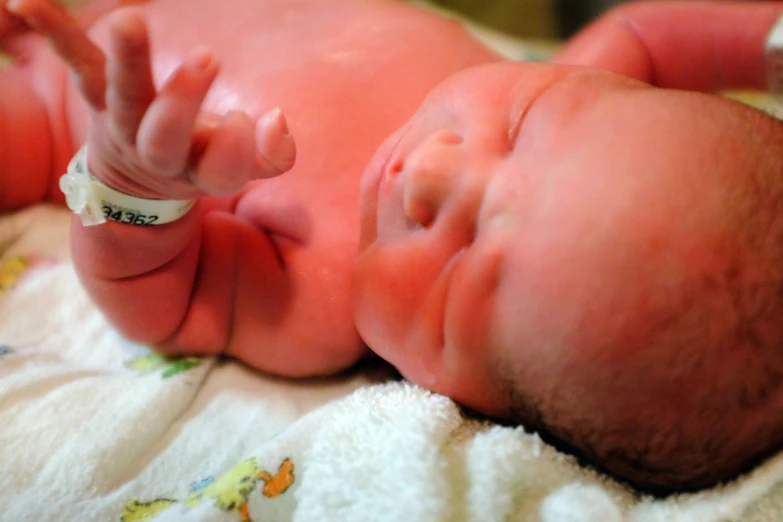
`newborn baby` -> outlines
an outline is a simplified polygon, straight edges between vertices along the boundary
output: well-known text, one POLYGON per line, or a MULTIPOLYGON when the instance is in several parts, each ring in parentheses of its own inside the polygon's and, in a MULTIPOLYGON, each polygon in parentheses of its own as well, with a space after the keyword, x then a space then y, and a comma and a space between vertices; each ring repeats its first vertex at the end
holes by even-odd
MULTIPOLYGON (((591 54, 624 20, 622 12, 602 30, 590 29, 562 54, 561 62, 601 65, 626 75, 580 67, 502 62, 453 24, 399 3, 380 1, 224 2, 218 13, 196 0, 161 0, 99 20, 90 34, 108 54, 104 76, 103 54, 67 15, 42 0, 10 0, 0 39, 23 63, 0 78, 5 125, 28 131, 3 136, 0 179, 6 209, 49 196, 77 147, 86 141, 88 169, 105 185, 139 198, 199 200, 195 209, 169 224, 154 227, 120 223, 73 227, 73 256, 84 285, 107 316, 126 336, 173 352, 227 353, 265 371, 294 376, 334 372, 354 364, 370 348, 396 366, 410 380, 486 414, 549 432, 584 458, 640 486, 663 489, 700 487, 734 475, 779 446, 783 428, 783 395, 779 390, 783 335, 783 225, 776 203, 783 197, 781 125, 760 112, 711 95, 654 88, 652 70, 674 87, 714 88, 762 83, 763 62, 717 82, 692 82, 666 68, 654 46, 647 57, 591 54), (76 86, 65 81, 64 69, 23 24, 44 32, 76 74, 76 86), (150 26, 151 68, 145 19, 150 26)), ((781 11, 772 4, 750 4, 758 41, 748 38, 747 55, 762 55, 764 38, 781 11)), ((723 20, 735 20, 737 6, 704 6, 723 20)), ((738 51, 726 68, 735 71, 747 56, 738 51)))

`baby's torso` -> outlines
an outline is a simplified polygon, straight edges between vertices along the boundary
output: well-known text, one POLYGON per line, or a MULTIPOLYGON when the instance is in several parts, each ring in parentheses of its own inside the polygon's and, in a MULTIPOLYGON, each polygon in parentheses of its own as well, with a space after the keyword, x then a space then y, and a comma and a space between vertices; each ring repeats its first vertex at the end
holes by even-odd
MULTIPOLYGON (((378 146, 408 119, 435 85, 460 69, 497 59, 454 24, 395 1, 373 0, 155 0, 144 6, 150 29, 155 80, 159 84, 195 45, 209 45, 222 65, 220 73, 204 104, 205 110, 222 113, 230 109, 242 109, 255 118, 277 106, 282 107, 297 145, 297 160, 293 170, 276 178, 251 182, 241 194, 233 210, 240 221, 247 222, 270 239, 285 271, 281 274, 254 266, 250 288, 262 288, 277 311, 271 340, 254 338, 253 324, 256 309, 235 308, 233 330, 252 332, 240 341, 249 350, 272 343, 290 356, 351 361, 360 343, 353 323, 350 275, 359 240, 359 190, 361 173, 378 146)), ((85 138, 87 121, 83 106, 72 86, 68 94, 69 123, 77 144, 85 138)), ((96 25, 92 35, 104 43, 106 26, 96 25)), ((251 259, 253 252, 240 252, 238 256, 251 259)), ((314 362, 313 373, 326 371, 314 362)), ((245 353, 233 353, 246 360, 254 360, 245 353)))
MULTIPOLYGON (((332 243, 332 234, 344 236, 347 223, 353 238, 356 234, 359 177, 365 165, 381 141, 408 119, 430 89, 450 74, 466 67, 495 59, 491 53, 473 40, 454 22, 446 21, 400 2, 376 0, 260 0, 249 2, 245 0, 154 0, 143 6, 150 29, 155 80, 160 83, 193 47, 208 44, 221 63, 220 73, 205 102, 205 110, 222 113, 230 109, 244 110, 254 119, 278 105, 283 109, 297 144, 297 163, 292 171, 276 179, 259 182, 250 187, 238 209, 268 229, 309 242, 332 243)), ((85 132, 85 118, 71 117, 77 139, 85 132)), ((105 40, 105 27, 99 22, 92 32, 99 41, 105 40)))

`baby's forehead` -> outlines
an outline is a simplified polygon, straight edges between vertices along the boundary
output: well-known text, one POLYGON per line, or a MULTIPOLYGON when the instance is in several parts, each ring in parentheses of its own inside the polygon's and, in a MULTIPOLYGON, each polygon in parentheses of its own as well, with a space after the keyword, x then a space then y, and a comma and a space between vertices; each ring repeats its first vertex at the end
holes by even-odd
POLYGON ((538 83, 549 68, 540 64, 526 64, 511 62, 504 62, 470 68, 453 75, 439 85, 433 92, 433 97, 440 100, 445 100, 455 104, 461 101, 467 104, 507 103, 525 94, 525 86, 538 83))
POLYGON ((482 134, 482 129, 491 129, 502 126, 505 130, 517 119, 513 116, 522 112, 528 97, 525 91, 526 79, 516 67, 495 64, 491 66, 483 66, 469 69, 456 74, 440 84, 432 91, 412 121, 412 131, 431 132, 438 128, 448 129, 464 136, 474 133, 482 134))
POLYGON ((619 77, 606 72, 585 68, 547 64, 519 62, 500 62, 466 69, 450 77, 434 89, 423 106, 420 115, 425 118, 458 121, 474 125, 490 125, 502 123, 515 127, 535 103, 542 98, 552 98, 550 91, 556 92, 555 98, 568 105, 570 99, 584 98, 588 93, 583 91, 609 90, 628 84, 619 77))

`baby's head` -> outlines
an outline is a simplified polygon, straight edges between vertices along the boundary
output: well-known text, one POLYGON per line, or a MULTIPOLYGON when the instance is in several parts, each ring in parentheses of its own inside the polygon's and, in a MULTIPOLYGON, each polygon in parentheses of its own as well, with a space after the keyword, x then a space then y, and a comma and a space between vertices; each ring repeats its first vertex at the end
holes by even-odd
POLYGON ((601 467, 640 486, 660 489, 701 487, 735 474, 776 448, 783 436, 783 127, 758 111, 710 95, 662 90, 602 71, 535 64, 503 63, 467 70, 436 88, 410 122, 383 145, 366 171, 362 189, 362 247, 355 266, 355 313, 359 331, 370 347, 414 382, 485 413, 545 431, 601 467))

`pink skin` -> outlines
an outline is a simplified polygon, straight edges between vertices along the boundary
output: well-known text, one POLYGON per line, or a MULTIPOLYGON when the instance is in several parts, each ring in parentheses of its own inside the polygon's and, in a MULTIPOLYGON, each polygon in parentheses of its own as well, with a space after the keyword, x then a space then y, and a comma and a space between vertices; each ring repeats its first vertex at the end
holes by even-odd
POLYGON ((217 12, 208 1, 163 0, 111 14, 92 26, 89 40, 76 22, 45 0, 12 0, 7 4, 5 46, 23 59, 23 67, 5 73, 35 85, 40 97, 31 100, 32 109, 6 116, 8 121, 30 120, 17 128, 35 129, 36 152, 16 130, 4 164, 27 165, 24 182, 15 181, 13 169, 0 173, 6 185, 27 187, 4 205, 9 208, 37 199, 54 183, 78 145, 88 142, 90 169, 107 184, 141 197, 201 197, 199 208, 180 221, 161 227, 132 227, 113 223, 93 228, 73 227, 73 256, 84 285, 110 320, 127 336, 171 352, 227 353, 263 370, 286 375, 326 374, 348 367, 367 352, 353 325, 350 297, 350 269, 357 246, 359 176, 378 143, 406 120, 431 88, 457 70, 497 58, 472 40, 458 25, 396 2, 307 1, 223 3, 217 12), (40 39, 23 33, 27 26, 47 35, 57 53, 76 73, 76 90, 40 39), (296 165, 292 137, 286 134, 286 119, 296 140, 296 165), (278 112, 262 117, 278 106, 285 110, 285 120, 278 112))
MULTIPOLYGON (((530 221, 544 190, 563 195, 575 193, 573 188, 552 188, 551 174, 545 183, 535 173, 569 170, 607 179, 616 171, 617 180, 606 180, 616 198, 633 197, 616 189, 620 183, 627 183, 629 165, 602 166, 605 154, 594 154, 607 129, 642 126, 640 117, 629 122, 620 108, 642 114, 631 102, 645 105, 670 96, 672 112, 699 100, 651 89, 621 77, 574 69, 528 64, 499 64, 456 75, 432 93, 412 120, 382 146, 365 174, 362 195, 362 251, 357 260, 355 309, 360 332, 373 349, 398 367, 411 380, 454 397, 485 412, 503 415, 509 406, 498 387, 494 368, 498 359, 478 347, 494 345, 489 340, 492 329, 508 328, 503 337, 519 336, 514 326, 493 324, 515 306, 497 301, 500 260, 521 273, 532 262, 528 259, 508 260, 508 251, 528 242, 530 221), (594 108, 619 95, 616 105, 597 112, 594 108)), ((763 46, 767 34, 782 10, 777 3, 707 4, 701 2, 637 3, 613 11, 570 41, 554 61, 565 64, 592 65, 660 86, 710 91, 728 88, 764 88, 763 46), (705 23, 693 30, 692 21, 696 16, 705 23)), ((629 151, 627 161, 644 165, 659 132, 670 135, 669 124, 661 115, 635 134, 627 134, 628 144, 616 139, 612 149, 629 151)), ((583 186, 567 220, 584 219, 609 197, 583 186)), ((684 158, 693 155, 694 140, 684 135, 670 144, 673 163, 689 164, 684 158)), ((511 302, 531 292, 508 284, 501 294, 511 302)), ((702 144, 706 152, 714 145, 705 135, 702 144)), ((561 306, 568 297, 558 296, 552 306, 561 306)), ((546 233, 561 232, 565 224, 560 223, 546 233)), ((643 183, 637 175, 631 182, 643 183)))
POLYGON ((556 63, 596 67, 628 76, 661 87, 711 92, 729 88, 751 88, 765 90, 766 84, 763 49, 770 29, 783 9, 777 1, 755 2, 656 1, 652 2, 632 2, 614 9, 586 28, 568 42, 556 58, 556 63))
MULTIPOLYGON (((601 310, 601 294, 607 293, 607 306, 630 306, 636 291, 641 296, 656 286, 633 281, 646 266, 657 271, 656 251, 683 256, 672 270, 685 275, 691 262, 708 263, 717 246, 709 234, 729 233, 731 223, 722 231, 705 231, 698 200, 721 205, 722 179, 743 170, 758 147, 747 144, 748 153, 717 159, 713 151, 728 137, 745 140, 726 131, 752 111, 714 97, 656 89, 630 79, 595 70, 534 64, 502 63, 458 73, 434 91, 403 131, 392 137, 366 173, 363 185, 362 250, 357 258, 355 304, 359 330, 370 346, 414 381, 487 412, 502 416, 509 405, 499 389, 498 361, 539 367, 546 358, 535 347, 567 332, 575 319, 589 312, 593 323, 615 316, 617 310, 601 310), (594 151, 611 149, 618 153, 597 155, 594 151), (619 293, 628 294, 621 302, 613 301, 619 293), (690 174, 710 171, 710 177, 690 174), (694 215, 692 224, 681 216, 694 215), (492 348, 511 352, 491 353, 492 348)), ((595 355, 575 352, 557 359, 570 365, 595 355)), ((530 380, 560 382, 545 375, 530 380)))
MULTIPOLYGON (((80 27, 44 0, 13 0, 0 15, 0 44, 24 60, 0 82, 33 85, 36 95, 5 104, 5 122, 25 121, 32 136, 1 136, 13 145, 0 152, 0 182, 14 190, 0 204, 9 209, 45 197, 79 144, 90 144, 90 168, 106 183, 142 197, 201 197, 198 209, 176 223, 162 227, 74 226, 72 252, 83 282, 99 306, 126 336, 175 352, 228 353, 260 369, 286 375, 324 374, 350 366, 366 352, 359 336, 411 380, 489 414, 504 417, 514 405, 508 387, 544 408, 544 419, 556 430, 578 423, 632 427, 644 408, 651 422, 680 422, 694 403, 672 413, 666 406, 695 382, 687 367, 666 397, 654 392, 670 375, 672 352, 627 351, 637 328, 659 318, 655 292, 669 284, 685 288, 693 276, 722 270, 721 242, 732 236, 734 223, 711 214, 729 204, 722 198, 732 172, 741 172, 758 148, 747 140, 760 118, 749 110, 703 94, 668 92, 645 84, 701 90, 764 86, 762 43, 781 8, 775 3, 714 4, 695 2, 635 5, 614 11, 578 36, 557 59, 562 64, 599 66, 627 77, 575 67, 508 63, 484 65, 498 60, 455 26, 397 2, 374 1, 237 2, 216 12, 205 0, 161 0, 133 11, 121 10, 93 25, 88 40, 80 27), (62 59, 78 72, 76 87, 66 81, 55 56, 25 31, 29 25, 48 36, 62 59), (716 164, 714 150, 727 144, 742 144, 730 160, 716 164), (361 245, 351 289, 351 266, 360 243, 355 224, 361 220, 361 245), (611 405, 634 415, 602 417, 611 405), (18 165, 26 165, 24 183, 16 178, 18 165), (703 20, 703 28, 689 30, 693 19, 703 20)), ((700 378, 729 379, 722 364, 711 364, 700 378)), ((751 433, 762 421, 754 418, 743 427, 751 433)))

